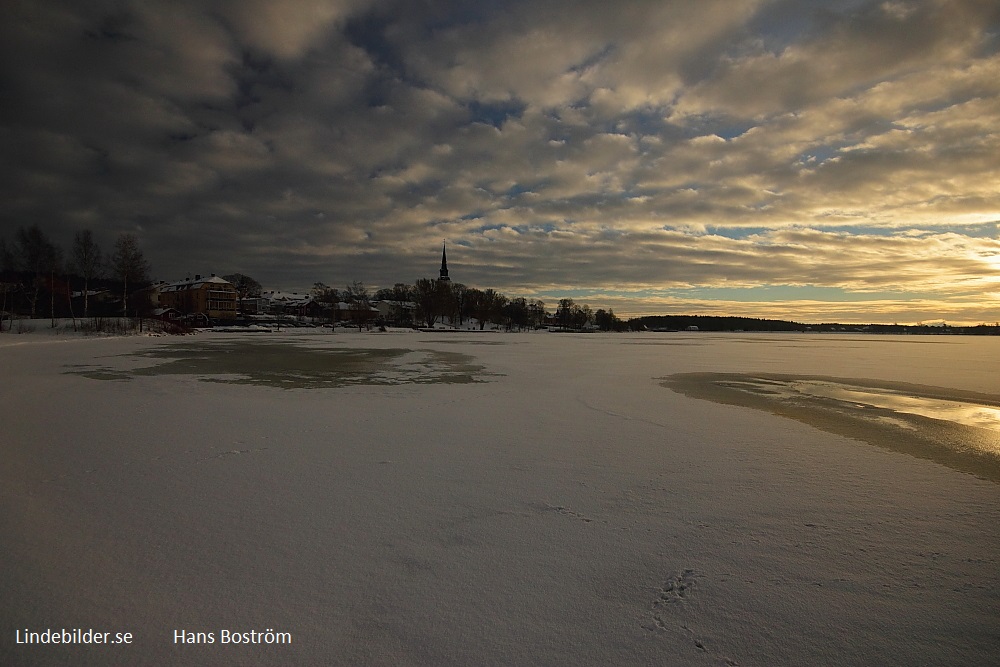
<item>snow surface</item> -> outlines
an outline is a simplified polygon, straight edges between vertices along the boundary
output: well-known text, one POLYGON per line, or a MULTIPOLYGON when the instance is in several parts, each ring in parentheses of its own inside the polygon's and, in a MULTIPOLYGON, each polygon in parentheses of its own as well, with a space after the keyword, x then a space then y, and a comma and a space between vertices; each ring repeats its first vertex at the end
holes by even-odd
POLYGON ((612 335, 373 333, 285 330, 273 334, 205 333, 187 337, 70 338, 1 334, 0 456, 0 664, 674 665, 996 665, 1000 634, 1000 486, 935 463, 836 435, 763 411, 690 398, 661 386, 662 377, 681 372, 776 373, 879 379, 1000 395, 994 338, 674 334, 612 335), (240 373, 155 372, 186 346, 202 354, 260 340, 372 360, 372 382, 323 387, 239 383, 240 373), (14 632, 78 627, 135 633, 132 646, 16 645, 14 632), (215 632, 222 629, 290 632, 291 646, 175 645, 174 630, 215 632), (472 382, 435 382, 451 363, 472 382), (429 382, 412 381, 414 364, 427 367, 429 382))

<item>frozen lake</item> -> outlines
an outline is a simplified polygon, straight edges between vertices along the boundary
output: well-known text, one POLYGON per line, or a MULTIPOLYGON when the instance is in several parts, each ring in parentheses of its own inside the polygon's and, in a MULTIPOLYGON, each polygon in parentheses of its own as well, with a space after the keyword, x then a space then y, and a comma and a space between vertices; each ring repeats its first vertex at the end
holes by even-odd
POLYGON ((994 338, 738 334, 356 334, 295 330, 278 334, 203 333, 185 338, 51 339, 42 334, 1 336, 0 540, 5 572, 0 585, 0 665, 71 664, 604 665, 967 665, 995 663, 1000 626, 1000 477, 997 473, 1000 341, 994 338), (66 628, 133 633, 128 645, 46 645, 16 643, 25 633, 66 628), (291 644, 222 644, 221 631, 287 633, 291 644), (215 639, 212 644, 180 642, 187 632, 215 639))

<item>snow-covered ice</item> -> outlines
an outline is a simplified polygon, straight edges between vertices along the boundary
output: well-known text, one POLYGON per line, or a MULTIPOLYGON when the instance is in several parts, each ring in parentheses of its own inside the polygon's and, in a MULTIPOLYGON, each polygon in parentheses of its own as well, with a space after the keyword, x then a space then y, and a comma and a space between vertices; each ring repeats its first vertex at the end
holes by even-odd
MULTIPOLYGON (((96 338, 1 334, 0 456, 0 664, 669 665, 978 665, 995 663, 1000 632, 1000 485, 935 461, 760 409, 692 397, 663 385, 681 373, 837 378, 938 388, 941 394, 1000 396, 996 338, 819 335, 355 333, 284 329, 281 333, 207 333, 184 337, 96 338), (16 632, 88 627, 135 634, 130 646, 17 645, 16 632), (220 630, 290 632, 292 644, 222 645, 220 630), (214 633, 214 645, 175 643, 175 631, 214 633)), ((899 422, 900 439, 920 422, 899 422)))

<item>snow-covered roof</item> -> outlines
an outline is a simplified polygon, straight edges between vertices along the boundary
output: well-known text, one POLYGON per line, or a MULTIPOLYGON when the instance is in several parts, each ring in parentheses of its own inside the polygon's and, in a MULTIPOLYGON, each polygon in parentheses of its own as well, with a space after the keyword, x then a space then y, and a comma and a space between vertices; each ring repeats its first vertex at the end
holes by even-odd
POLYGON ((298 302, 305 302, 314 299, 313 295, 294 292, 285 292, 278 290, 269 290, 261 292, 261 298, 273 301, 298 302))
MULTIPOLYGON (((362 310, 361 306, 357 304, 342 301, 332 305, 334 310, 341 311, 355 311, 362 310)), ((373 306, 369 306, 368 310, 377 312, 379 310, 373 306)))
POLYGON ((406 309, 413 309, 417 308, 417 303, 410 301, 402 301, 387 299, 371 302, 375 305, 380 304, 386 304, 392 306, 400 307, 406 309))
POLYGON ((199 289, 207 284, 222 285, 228 285, 232 287, 231 283, 220 277, 213 275, 208 277, 201 277, 191 280, 190 279, 162 285, 159 288, 161 292, 173 292, 199 289))
POLYGON ((291 293, 279 293, 273 292, 271 293, 264 293, 261 298, 268 302, 277 302, 286 307, 303 307, 316 300, 312 295, 291 293), (279 294, 274 297, 273 294, 279 294))

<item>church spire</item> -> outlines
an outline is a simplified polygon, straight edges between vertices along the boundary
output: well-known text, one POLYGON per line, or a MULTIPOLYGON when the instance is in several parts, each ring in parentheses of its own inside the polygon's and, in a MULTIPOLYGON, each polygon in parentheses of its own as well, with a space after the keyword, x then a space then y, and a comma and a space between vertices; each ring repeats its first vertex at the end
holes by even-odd
POLYGON ((447 244, 443 243, 442 250, 442 258, 439 281, 450 281, 450 278, 448 274, 447 262, 446 253, 446 245, 447 244))

